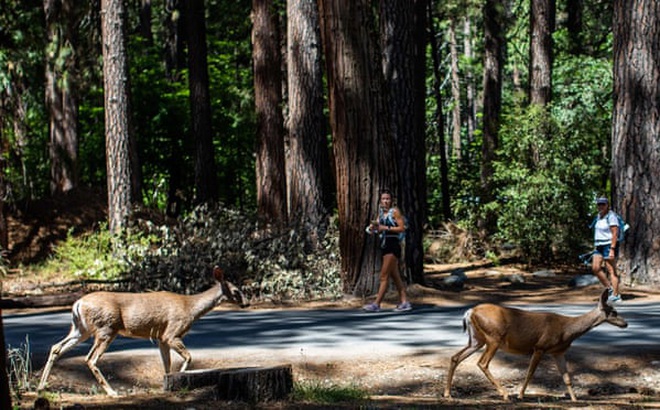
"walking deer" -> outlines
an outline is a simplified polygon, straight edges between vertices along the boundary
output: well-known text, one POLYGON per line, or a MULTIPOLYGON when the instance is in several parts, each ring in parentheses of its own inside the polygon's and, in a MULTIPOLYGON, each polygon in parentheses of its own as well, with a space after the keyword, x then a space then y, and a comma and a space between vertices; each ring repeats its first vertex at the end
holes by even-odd
POLYGON ((210 311, 223 300, 228 300, 243 307, 247 305, 246 298, 238 288, 224 278, 223 271, 217 266, 212 270, 216 284, 204 292, 193 295, 182 295, 169 292, 132 293, 116 292, 96 292, 83 296, 74 303, 72 309, 72 324, 69 334, 58 343, 52 346, 48 360, 43 371, 38 390, 43 390, 54 362, 64 353, 90 337, 94 337, 94 343, 86 358, 86 362, 92 373, 108 395, 117 396, 97 366, 98 361, 118 334, 127 337, 157 340, 165 373, 169 375, 171 366, 170 349, 174 350, 184 361, 179 371, 185 371, 191 362, 191 357, 182 340, 195 321, 210 311))
POLYGON ((532 312, 490 304, 480 304, 465 312, 463 325, 469 336, 468 345, 453 356, 448 372, 444 395, 447 398, 451 397, 452 380, 456 367, 463 361, 486 344, 486 349, 478 362, 478 366, 503 397, 508 401, 508 393, 493 376, 487 368, 498 349, 515 354, 532 354, 526 377, 518 397, 523 400, 525 390, 533 375, 539 362, 545 353, 551 354, 573 401, 577 400, 572 388, 572 382, 566 365, 565 354, 573 341, 595 327, 605 322, 623 328, 627 327, 627 322, 619 316, 616 310, 607 304, 608 293, 606 289, 600 296, 598 306, 583 315, 572 317, 546 312, 532 312))

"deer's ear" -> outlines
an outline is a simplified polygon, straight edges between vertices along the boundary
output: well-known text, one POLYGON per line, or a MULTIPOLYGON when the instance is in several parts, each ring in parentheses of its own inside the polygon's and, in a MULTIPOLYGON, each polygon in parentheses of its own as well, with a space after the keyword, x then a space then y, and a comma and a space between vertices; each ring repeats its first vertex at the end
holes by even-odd
POLYGON ((216 281, 220 282, 223 281, 224 276, 224 272, 223 271, 220 267, 216 266, 213 269, 213 275, 216 281))

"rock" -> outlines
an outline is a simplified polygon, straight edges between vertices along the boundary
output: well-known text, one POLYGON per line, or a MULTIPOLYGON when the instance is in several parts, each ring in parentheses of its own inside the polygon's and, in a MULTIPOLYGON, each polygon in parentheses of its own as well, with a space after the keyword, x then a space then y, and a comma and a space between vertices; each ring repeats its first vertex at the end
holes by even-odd
POLYGON ((597 277, 593 275, 589 274, 590 275, 581 275, 573 277, 569 282, 569 287, 584 287, 589 286, 600 283, 597 277))
POLYGON ((541 270, 533 273, 533 276, 542 277, 552 277, 556 276, 555 272, 551 270, 541 270))
POLYGON ((519 274, 513 274, 505 277, 505 280, 511 283, 518 284, 526 283, 525 282, 525 280, 523 276, 519 274))

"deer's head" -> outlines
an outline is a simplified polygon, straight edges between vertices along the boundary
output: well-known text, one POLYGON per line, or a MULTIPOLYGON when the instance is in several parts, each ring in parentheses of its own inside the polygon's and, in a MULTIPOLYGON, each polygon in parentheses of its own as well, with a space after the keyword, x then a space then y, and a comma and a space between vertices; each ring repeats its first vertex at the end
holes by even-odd
POLYGON ((223 299, 238 305, 243 308, 249 306, 248 300, 240 289, 232 283, 224 279, 224 272, 219 266, 215 266, 213 270, 213 275, 216 281, 220 283, 222 287, 223 299))
POLYGON ((617 311, 611 306, 607 304, 609 293, 606 288, 600 296, 599 304, 599 308, 601 312, 604 316, 602 322, 606 322, 618 327, 622 328, 626 328, 629 324, 623 318, 619 316, 617 311))

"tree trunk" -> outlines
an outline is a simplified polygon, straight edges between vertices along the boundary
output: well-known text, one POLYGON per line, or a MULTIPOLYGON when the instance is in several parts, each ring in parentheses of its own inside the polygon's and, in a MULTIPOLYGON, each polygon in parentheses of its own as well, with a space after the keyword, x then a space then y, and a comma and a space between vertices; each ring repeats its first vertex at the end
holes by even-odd
POLYGON ((316 0, 288 0, 287 5, 287 22, 288 96, 289 110, 288 127, 290 156, 287 165, 288 171, 289 203, 291 219, 295 220, 304 227, 307 243, 311 249, 316 249, 326 232, 331 203, 332 176, 330 166, 330 158, 326 133, 326 121, 323 111, 324 106, 322 68, 322 53, 320 37, 318 6, 316 0))
POLYGON ((78 136, 77 132, 78 112, 78 104, 75 87, 76 81, 75 59, 76 53, 75 47, 77 43, 74 29, 77 25, 75 14, 75 3, 70 0, 44 0, 44 7, 48 40, 45 69, 46 83, 45 96, 46 104, 49 114, 49 147, 51 174, 50 188, 51 194, 65 193, 77 186, 78 182, 78 136))
MULTIPOLYGON (((0 121, 0 251, 3 257, 7 257, 11 256, 9 245, 9 236, 6 209, 6 202, 8 186, 7 185, 7 158, 10 150, 8 141, 4 134, 4 128, 0 121)), ((4 107, 0 106, 0 114, 4 107)))
MULTIPOLYGON (((466 140, 468 146, 472 144, 474 140, 475 131, 477 126, 477 110, 475 84, 473 72, 471 63, 467 65, 465 78, 466 88, 467 137, 466 140)), ((466 60, 470 62, 474 58, 472 48, 472 33, 470 16, 469 15, 465 17, 463 34, 464 42, 464 55, 466 60)))
POLYGON ((449 27, 450 47, 451 71, 451 91, 453 103, 452 114, 452 147, 453 157, 460 161, 461 155, 461 99, 460 86, 459 63, 456 35, 456 30, 455 17, 452 17, 449 27))
POLYGON ((104 96, 108 198, 108 215, 110 232, 119 233, 126 225, 133 200, 133 185, 131 156, 132 140, 129 112, 129 96, 128 92, 129 84, 125 30, 125 10, 122 0, 101 0, 103 51, 104 96))
MULTIPOLYGON (((180 80, 181 74, 186 66, 185 41, 186 43, 185 7, 177 0, 166 0, 166 7, 167 13, 163 24, 165 32, 165 62, 166 78, 169 84, 173 85, 180 80)), ((183 127, 168 127, 167 136, 170 146, 170 151, 168 160, 169 180, 167 197, 166 214, 171 217, 179 216, 186 200, 189 195, 189 188, 184 186, 186 172, 181 165, 184 163, 185 141, 183 134, 183 127)), ((180 118, 183 116, 178 112, 171 112, 167 114, 171 118, 180 118)))
POLYGON ((555 27, 555 0, 531 0, 530 17, 530 46, 529 83, 530 85, 529 96, 530 103, 546 106, 551 100, 552 96, 552 75, 553 53, 553 42, 552 37, 555 27))
POLYGON ((377 287, 379 262, 374 236, 364 234, 364 228, 378 213, 378 194, 380 189, 395 187, 397 180, 396 160, 394 154, 394 141, 390 132, 387 112, 384 102, 384 82, 381 69, 382 65, 374 39, 375 24, 370 17, 370 3, 366 0, 320 0, 321 28, 327 72, 328 98, 334 150, 339 226, 340 230, 341 272, 345 291, 361 295, 374 293, 377 287))
POLYGON ((195 146, 195 185, 196 189, 195 202, 202 203, 216 201, 218 193, 218 182, 216 170, 211 120, 211 110, 207 56, 205 13, 204 0, 187 0, 186 5, 187 30, 188 38, 188 59, 191 117, 192 125, 191 130, 195 146))
POLYGON ((254 403, 266 401, 275 401, 287 399, 293 390, 293 380, 292 367, 287 365, 264 368, 214 369, 190 371, 166 374, 164 378, 164 391, 175 391, 188 390, 208 386, 215 386, 215 400, 234 400, 249 403, 254 403))
POLYGON ((641 0, 626 1, 614 0, 614 100, 612 150, 613 195, 615 207, 632 227, 624 243, 622 260, 627 267, 628 272, 639 283, 660 284, 660 238, 657 234, 660 230, 660 174, 660 76, 660 3, 641 0))
POLYGON ((139 26, 138 30, 141 36, 146 42, 149 46, 153 45, 153 39, 151 19, 152 19, 152 11, 151 0, 141 0, 140 6, 139 19, 139 26))
POLYGON ((429 30, 428 35, 432 59, 433 81, 433 92, 436 102, 436 112, 434 116, 436 125, 436 132, 438 136, 438 145, 436 154, 440 155, 440 166, 442 206, 444 221, 450 220, 452 216, 448 170, 448 166, 444 119, 442 107, 443 103, 441 91, 441 79, 440 60, 439 49, 435 41, 436 35, 433 13, 433 1, 431 0, 428 5, 427 15, 429 23, 429 30))
POLYGON ((276 3, 272 0, 253 0, 252 7, 253 32, 252 32, 256 123, 257 128, 256 167, 257 201, 258 214, 265 222, 282 225, 287 223, 286 181, 286 171, 284 153, 284 132, 282 107, 282 90, 280 32, 276 3))
POLYGON ((406 234, 405 259, 405 276, 416 283, 424 283, 423 237, 426 220, 426 169, 425 152, 425 68, 426 0, 381 0, 381 40, 383 44, 384 68, 391 122, 390 126, 396 143, 396 153, 399 185, 398 190, 399 206, 408 219, 408 228, 406 234))
MULTIPOLYGON (((504 3, 500 0, 486 0, 483 11, 484 25, 484 67, 483 90, 483 132, 481 168, 481 198, 482 204, 487 204, 494 199, 494 187, 492 179, 494 173, 493 164, 496 158, 496 153, 499 143, 498 133, 500 124, 500 116, 502 101, 502 77, 505 43, 502 24, 504 9, 504 3)), ((489 211, 484 218, 479 221, 479 227, 486 235, 494 231, 496 223, 495 216, 489 211)))
POLYGON ((572 55, 579 55, 583 53, 584 49, 582 41, 583 0, 567 0, 566 7, 566 11, 567 17, 566 22, 566 26, 570 43, 569 48, 572 55))

